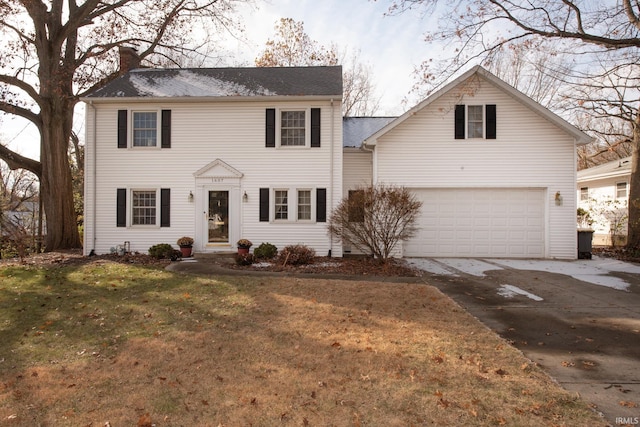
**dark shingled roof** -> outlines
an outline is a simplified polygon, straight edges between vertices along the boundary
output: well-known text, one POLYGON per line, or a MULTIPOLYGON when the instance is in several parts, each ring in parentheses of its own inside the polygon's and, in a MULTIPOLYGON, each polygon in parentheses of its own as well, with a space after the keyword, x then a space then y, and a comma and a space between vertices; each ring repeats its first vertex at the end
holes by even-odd
POLYGON ((343 147, 360 147, 363 141, 368 137, 372 135, 396 118, 397 117, 345 117, 343 120, 343 147))
POLYGON ((155 98, 178 97, 287 96, 328 96, 342 98, 342 66, 324 66, 322 67, 275 67, 229 68, 165 69, 136 69, 129 72, 90 94, 87 98, 110 98, 143 97, 155 98))

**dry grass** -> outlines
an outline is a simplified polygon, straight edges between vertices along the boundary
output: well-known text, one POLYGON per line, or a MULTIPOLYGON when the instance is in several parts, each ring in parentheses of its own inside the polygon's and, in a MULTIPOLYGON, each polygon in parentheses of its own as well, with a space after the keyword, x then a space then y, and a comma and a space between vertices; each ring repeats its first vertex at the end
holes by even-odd
POLYGON ((68 267, 0 267, 0 425, 17 426, 144 426, 320 426, 400 426, 443 425, 592 426, 605 424, 582 401, 566 393, 521 355, 434 288, 424 285, 319 280, 315 279, 227 277, 205 278, 177 275, 151 267, 128 266, 103 261, 68 267))

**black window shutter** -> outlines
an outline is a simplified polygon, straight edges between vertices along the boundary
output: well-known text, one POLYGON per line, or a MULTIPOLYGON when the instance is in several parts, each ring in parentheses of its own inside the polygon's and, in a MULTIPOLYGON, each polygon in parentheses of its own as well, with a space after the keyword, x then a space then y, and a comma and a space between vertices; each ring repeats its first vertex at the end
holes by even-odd
POLYGON ((160 216, 160 227, 170 227, 170 189, 161 189, 160 216))
POLYGON ((118 148, 127 148, 127 118, 128 114, 127 110, 118 110, 117 136, 118 140, 118 145, 117 143, 118 148))
POLYGON ((465 105, 455 105, 455 139, 465 139, 465 105))
POLYGON ((266 132, 265 147, 275 147, 275 131, 276 109, 266 109, 266 132))
POLYGON ((126 227, 126 196, 127 190, 123 188, 119 188, 117 191, 117 221, 116 227, 126 227))
POLYGON ((321 145, 320 134, 320 130, 321 108, 311 108, 311 147, 320 147, 321 145))
POLYGON ((327 193, 326 189, 322 188, 318 188, 316 191, 316 222, 326 222, 327 218, 327 193))
POLYGON ((161 148, 171 148, 171 110, 162 110, 161 115, 161 148))
POLYGON ((259 188, 259 222, 269 222, 269 188, 259 188))
POLYGON ((485 106, 486 112, 486 139, 496 139, 496 126, 497 122, 496 117, 496 104, 490 105, 485 106))

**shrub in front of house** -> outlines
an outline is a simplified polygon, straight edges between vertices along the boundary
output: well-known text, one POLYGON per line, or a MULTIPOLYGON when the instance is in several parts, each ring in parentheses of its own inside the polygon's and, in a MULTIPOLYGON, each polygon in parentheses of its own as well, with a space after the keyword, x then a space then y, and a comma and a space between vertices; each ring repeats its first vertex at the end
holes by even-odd
POLYGON ((253 263, 255 259, 253 254, 249 253, 238 253, 235 258, 236 264, 242 266, 247 266, 253 264, 253 263))
POLYGON ((277 256, 278 250, 276 246, 267 242, 263 242, 259 246, 255 248, 253 253, 256 259, 272 259, 277 256))
POLYGON ((289 245, 280 251, 278 258, 278 262, 283 266, 290 265, 302 265, 314 263, 313 262, 316 255, 315 250, 304 245, 289 245))
POLYGON ((175 260, 181 257, 180 251, 175 250, 170 244, 164 243, 160 243, 162 244, 157 244, 149 248, 148 252, 150 256, 159 259, 166 259, 175 260))

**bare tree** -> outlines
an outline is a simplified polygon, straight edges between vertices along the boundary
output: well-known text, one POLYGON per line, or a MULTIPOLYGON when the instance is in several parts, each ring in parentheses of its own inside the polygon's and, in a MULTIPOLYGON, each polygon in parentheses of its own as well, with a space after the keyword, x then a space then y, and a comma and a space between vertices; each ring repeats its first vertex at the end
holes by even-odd
POLYGON ((25 255, 27 247, 34 246, 37 229, 39 213, 36 207, 38 203, 38 180, 32 173, 25 170, 10 170, 6 163, 0 161, 0 242, 7 240, 17 251, 22 259, 25 255))
POLYGON ((356 52, 349 55, 345 54, 342 61, 343 65, 343 98, 342 103, 344 116, 371 116, 375 114, 379 107, 380 97, 375 94, 376 88, 373 82, 371 67, 362 63, 360 59, 360 52, 356 52))
POLYGON ((584 103, 590 108, 613 116, 622 111, 631 118, 625 131, 633 147, 633 156, 630 191, 628 248, 640 249, 640 121, 638 113, 638 65, 640 61, 640 3, 632 0, 621 0, 615 3, 587 2, 572 0, 540 0, 533 2, 522 0, 479 0, 447 2, 440 0, 395 0, 389 13, 400 13, 409 8, 423 8, 424 13, 439 13, 439 28, 426 32, 427 40, 445 43, 445 50, 451 53, 440 61, 424 61, 419 70, 420 84, 433 88, 438 87, 456 73, 470 64, 485 61, 501 49, 534 43, 537 49, 543 49, 554 55, 563 55, 577 63, 572 74, 564 77, 565 81, 576 87, 594 82, 605 85, 610 89, 625 87, 628 91, 592 89, 585 93, 584 103), (629 74, 618 72, 629 69, 629 74), (618 97, 624 93, 624 100, 618 97))
POLYGON ((411 191, 403 187, 378 185, 367 187, 361 187, 350 192, 350 197, 344 198, 333 211, 328 222, 329 232, 335 237, 352 244, 361 251, 370 253, 380 260, 386 261, 391 255, 394 249, 399 242, 414 236, 417 230, 415 226, 422 204, 411 191))
POLYGON ((151 64, 169 56, 176 58, 193 54, 198 45, 194 38, 200 28, 204 34, 211 30, 230 29, 234 24, 229 18, 234 3, 244 0, 97 0, 75 1, 12 0, 0 2, 0 35, 3 41, 0 58, 0 111, 25 118, 36 126, 40 133, 40 162, 26 157, 0 145, 0 157, 13 169, 26 169, 38 176, 41 183, 41 195, 47 220, 46 250, 76 247, 80 245, 73 200, 72 175, 69 162, 68 149, 72 136, 73 111, 80 97, 118 76, 117 53, 119 46, 136 46, 142 58, 151 64))
POLYGON ((317 41, 313 40, 305 33, 303 22, 294 20, 290 18, 282 18, 275 26, 276 36, 267 40, 265 49, 259 57, 254 60, 257 67, 319 66, 343 65, 343 116, 364 115, 373 115, 378 108, 380 98, 375 96, 375 89, 370 68, 360 61, 359 52, 339 54, 337 47, 333 44, 329 47, 322 46, 317 41))
POLYGON ((290 18, 281 18, 279 22, 275 25, 276 34, 274 39, 268 39, 266 43, 266 47, 261 56, 255 59, 256 66, 261 67, 267 67, 316 66, 329 66, 338 64, 338 55, 334 46, 327 48, 323 46, 319 45, 317 41, 311 39, 304 31, 304 23, 290 18))

